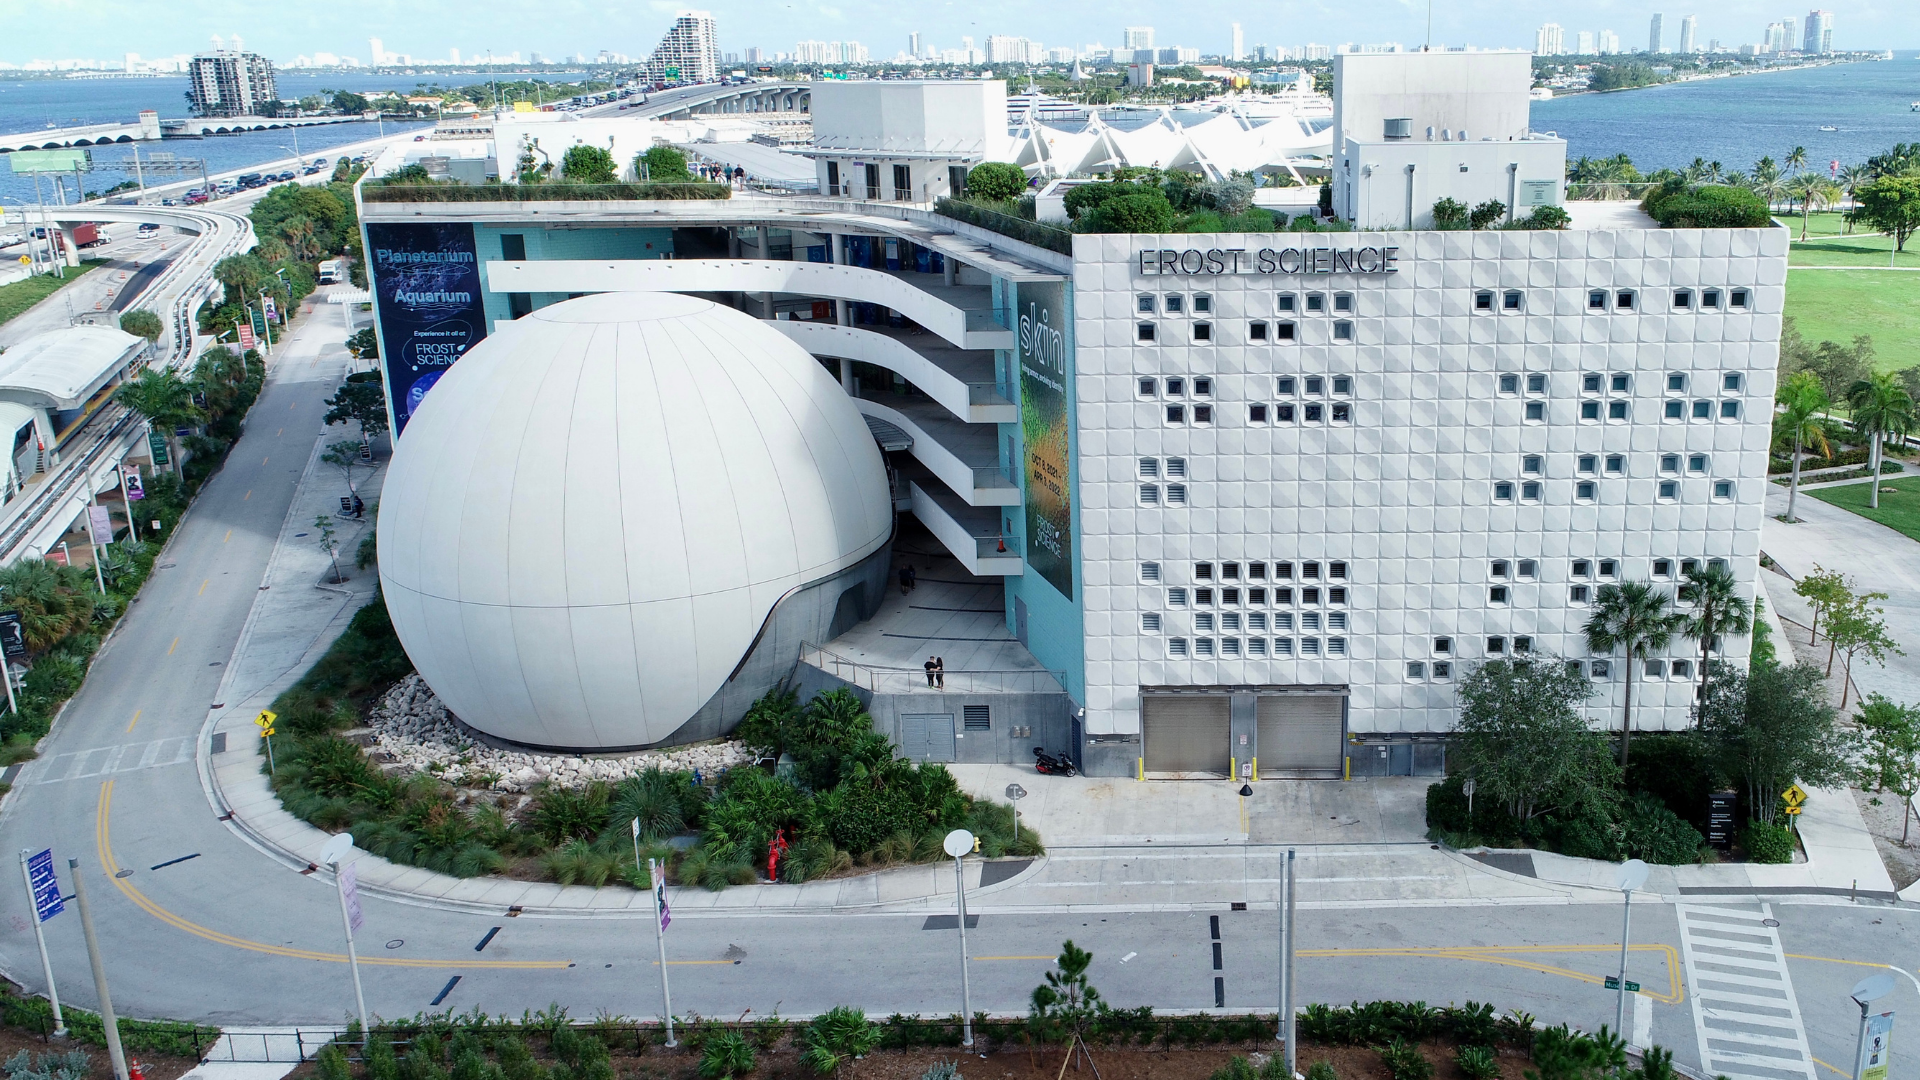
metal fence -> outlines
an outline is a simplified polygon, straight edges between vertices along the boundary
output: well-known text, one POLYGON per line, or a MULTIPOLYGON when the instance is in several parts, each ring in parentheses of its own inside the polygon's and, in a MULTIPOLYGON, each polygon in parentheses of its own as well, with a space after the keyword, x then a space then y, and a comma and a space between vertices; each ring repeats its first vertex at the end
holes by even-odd
POLYGON ((799 659, 858 688, 878 693, 989 694, 1018 693, 1062 693, 1066 680, 1065 672, 1042 669, 950 669, 930 675, 924 668, 893 667, 863 663, 839 655, 811 643, 803 642, 799 659))

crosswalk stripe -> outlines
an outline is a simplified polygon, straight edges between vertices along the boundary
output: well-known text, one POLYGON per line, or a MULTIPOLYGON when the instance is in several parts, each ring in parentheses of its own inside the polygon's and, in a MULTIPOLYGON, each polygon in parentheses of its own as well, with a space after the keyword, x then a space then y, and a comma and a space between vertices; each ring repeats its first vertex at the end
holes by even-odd
POLYGON ((1763 925, 1771 910, 1764 904, 1757 909, 1677 906, 1685 972, 1692 991, 1691 1000, 1701 1061, 1706 1072, 1739 1080, 1815 1080, 1812 1056, 1776 929, 1763 925))
POLYGON ((192 761, 195 741, 191 736, 175 736, 150 741, 95 748, 52 756, 35 763, 22 779, 28 783, 52 783, 182 764, 192 761))

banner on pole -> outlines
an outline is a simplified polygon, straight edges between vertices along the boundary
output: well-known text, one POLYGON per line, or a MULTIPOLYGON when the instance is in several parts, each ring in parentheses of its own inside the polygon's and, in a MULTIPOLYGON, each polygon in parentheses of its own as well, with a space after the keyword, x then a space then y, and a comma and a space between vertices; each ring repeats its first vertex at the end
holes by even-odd
POLYGON ((148 435, 148 442, 151 458, 156 465, 167 465, 169 461, 168 447, 163 434, 151 430, 148 435))
POLYGON ((340 867, 338 874, 339 887, 346 906, 349 926, 356 934, 363 926, 364 918, 357 894, 357 875, 353 864, 349 863, 340 867))
POLYGON ((127 466, 123 473, 123 492, 127 501, 138 501, 144 499, 144 482, 137 466, 127 466))
POLYGON ((50 848, 44 849, 28 859, 28 875, 32 890, 35 909, 38 921, 44 923, 63 911, 63 902, 50 848))
POLYGON ((249 315, 255 337, 267 340, 268 329, 267 324, 267 316, 265 312, 249 307, 249 315))
POLYGON ((656 876, 654 884, 659 915, 661 931, 665 931, 671 922, 670 909, 665 890, 664 873, 656 876))
POLYGON ((1889 1053, 1894 1014, 1890 1011, 1870 1018, 1867 1025, 1864 1067, 1860 1075, 1860 1080, 1887 1080, 1890 1068, 1889 1053))
POLYGON ((90 505, 87 509, 88 523, 91 542, 96 545, 111 544, 113 537, 113 529, 109 507, 102 505, 90 505))
POLYGON ((263 301, 265 315, 268 320, 278 320, 278 315, 277 306, 275 300, 272 296, 264 296, 263 301))
POLYGON ((16 661, 25 660, 28 655, 28 647, 24 637, 24 629, 21 615, 16 611, 0 611, 0 654, 8 661, 16 661))

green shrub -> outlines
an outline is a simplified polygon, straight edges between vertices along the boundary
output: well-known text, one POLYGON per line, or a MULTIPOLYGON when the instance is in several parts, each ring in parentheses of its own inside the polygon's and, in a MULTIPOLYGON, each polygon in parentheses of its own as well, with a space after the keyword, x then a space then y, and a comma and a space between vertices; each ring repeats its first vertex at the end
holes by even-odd
POLYGON ((1323 1059, 1314 1062, 1309 1066, 1305 1074, 1306 1080, 1338 1080, 1338 1074, 1330 1061, 1323 1059))
MULTIPOLYGON (((316 1055, 316 1070, 319 1080, 352 1080, 352 1070, 346 1054, 338 1044, 330 1043, 316 1055)), ((479 1080, 478 1076, 462 1077, 456 1067, 455 1080, 479 1080)))
POLYGON ((1157 188, 1151 185, 1125 181, 1084 184, 1071 188, 1062 199, 1070 219, 1075 219, 1115 197, 1159 192, 1157 188))
POLYGON ((1174 228, 1174 209, 1164 196, 1156 193, 1133 195, 1123 195, 1107 200, 1082 219, 1086 231, 1096 233, 1169 233, 1174 228))
POLYGON ((1493 1050, 1487 1046, 1464 1045, 1457 1048, 1455 1055, 1455 1062, 1460 1072, 1471 1080, 1493 1080, 1500 1075, 1500 1069, 1493 1050))
POLYGON ((1786 826, 1750 820, 1742 833, 1741 841, 1750 862, 1770 864, 1792 863, 1795 846, 1793 832, 1786 826))
POLYGON ((707 1041, 702 1049, 698 1072, 706 1080, 728 1080, 751 1073, 756 1065, 755 1047, 736 1031, 727 1031, 707 1041))
POLYGON ((1433 1074, 1433 1066, 1422 1054, 1418 1045, 1396 1035, 1386 1046, 1376 1047, 1393 1080, 1430 1080, 1433 1074))
POLYGON ((1765 200, 1746 188, 1721 185, 1705 185, 1689 190, 1683 182, 1670 181, 1661 187, 1649 192, 1642 202, 1642 209, 1666 228, 1761 228, 1771 224, 1771 216, 1765 200))
POLYGON ((1431 207, 1435 230, 1450 231, 1464 230, 1468 227, 1469 208, 1464 204, 1449 197, 1437 200, 1431 207))
POLYGON ((1026 191, 1028 187, 1028 178, 1019 166, 1003 162, 982 162, 967 173, 965 193, 970 198, 1002 201, 1014 199, 1026 191))
POLYGON ((1622 807, 1623 847, 1627 856, 1662 865, 1679 865, 1696 862, 1706 839, 1699 831, 1677 815, 1656 797, 1647 793, 1638 793, 1622 807))

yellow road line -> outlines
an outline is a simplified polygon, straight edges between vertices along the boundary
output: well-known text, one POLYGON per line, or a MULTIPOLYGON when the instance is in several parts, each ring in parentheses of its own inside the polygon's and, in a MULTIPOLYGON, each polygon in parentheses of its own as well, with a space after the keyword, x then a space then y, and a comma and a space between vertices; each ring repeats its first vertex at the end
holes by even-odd
POLYGON ((1849 1070, 1844 1070, 1839 1068, 1816 1057, 1812 1057, 1812 1060, 1831 1071, 1842 1076, 1852 1078, 1854 1074, 1849 1070))
MULTIPOLYGON (((1513 967, 1570 978, 1596 985, 1605 985, 1603 976, 1524 959, 1513 954, 1618 952, 1618 944, 1560 945, 1300 950, 1297 955, 1322 958, 1347 957, 1409 957, 1451 959, 1513 967)), ((1685 1000, 1680 978, 1680 962, 1677 950, 1673 946, 1662 944, 1630 945, 1630 952, 1660 952, 1669 977, 1668 992, 1660 993, 1644 988, 1639 993, 1654 1000, 1669 1004, 1679 1004, 1685 1000)))
POLYGON ((1057 958, 1052 955, 1010 956, 976 956, 969 958, 974 961, 1032 961, 1036 960, 1053 961, 1057 958))
POLYGON ((270 455, 269 457, 264 457, 262 462, 263 466, 267 464, 270 459, 270 455))
POLYGON ((211 579, 204 579, 202 585, 195 595, 203 595, 211 579))
POLYGON ((243 501, 250 499, 251 491, 250 488, 243 497, 243 501))
MULTIPOLYGON (((96 820, 96 844, 103 871, 116 888, 136 905, 160 921, 202 939, 243 950, 288 958, 346 964, 346 954, 292 948, 261 943, 216 931, 192 922, 169 911, 147 897, 127 879, 116 876, 120 868, 110 846, 109 819, 114 780, 106 780, 102 785, 96 820)), ((359 962, 364 965, 422 968, 563 969, 572 965, 570 961, 505 961, 417 959, 362 956, 359 962)))
POLYGON ((233 530, 229 529, 223 538, 223 543, 229 542, 231 537, 232 531, 233 530))
MULTIPOLYGON (((731 960, 687 960, 671 961, 666 962, 670 966, 705 966, 732 965, 738 962, 731 960)), ((652 961, 652 966, 660 966, 660 961, 652 961)))
POLYGON ((1805 954, 1783 954, 1786 958, 1808 960, 1835 963, 1854 966, 1860 966, 1891 970, 1899 970, 1897 966, 1878 962, 1851 960, 1805 954))
POLYGON ((276 438, 279 438, 284 432, 284 428, 281 428, 276 431, 276 438))
POLYGON ((167 655, 172 655, 179 641, 179 637, 176 636, 170 644, 169 648, 167 651, 167 655))
POLYGON ((139 718, 142 710, 137 707, 133 714, 126 731, 130 733, 133 729, 139 718))

